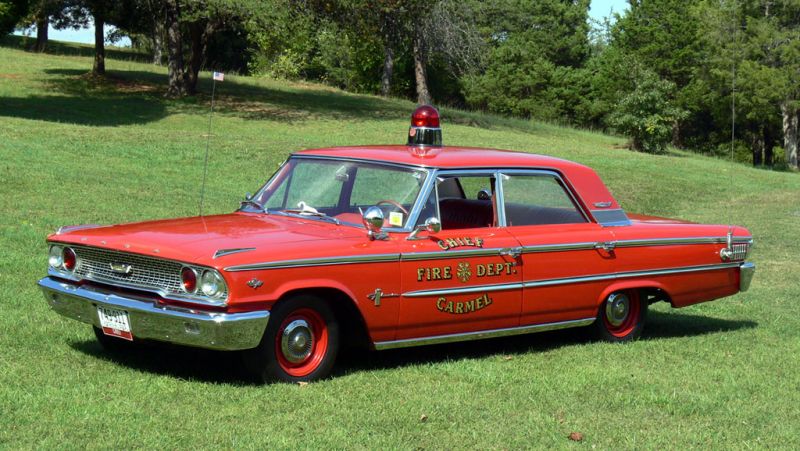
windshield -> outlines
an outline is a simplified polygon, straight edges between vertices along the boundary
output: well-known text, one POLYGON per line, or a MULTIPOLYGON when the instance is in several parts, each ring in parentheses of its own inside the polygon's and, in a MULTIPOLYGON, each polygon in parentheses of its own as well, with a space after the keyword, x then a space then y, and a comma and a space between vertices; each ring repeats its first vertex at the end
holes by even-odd
POLYGON ((372 163, 316 159, 293 158, 289 160, 257 194, 252 200, 269 212, 329 219, 338 223, 361 226, 361 212, 371 206, 377 205, 384 211, 386 228, 404 228, 428 173, 423 170, 372 163))

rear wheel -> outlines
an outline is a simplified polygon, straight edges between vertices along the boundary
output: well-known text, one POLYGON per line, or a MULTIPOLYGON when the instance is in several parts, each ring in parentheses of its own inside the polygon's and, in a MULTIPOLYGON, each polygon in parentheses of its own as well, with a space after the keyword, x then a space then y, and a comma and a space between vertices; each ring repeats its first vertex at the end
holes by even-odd
POLYGON ((332 368, 339 348, 339 327, 334 314, 324 301, 314 296, 303 295, 280 303, 272 310, 266 331, 258 347, 243 352, 243 361, 247 370, 259 381, 277 380, 290 382, 311 381, 326 377, 332 368))
POLYGON ((633 340, 640 336, 644 327, 647 310, 647 303, 642 301, 642 298, 637 290, 628 290, 611 293, 600 306, 594 326, 598 337, 606 341, 615 342, 623 342, 633 340))

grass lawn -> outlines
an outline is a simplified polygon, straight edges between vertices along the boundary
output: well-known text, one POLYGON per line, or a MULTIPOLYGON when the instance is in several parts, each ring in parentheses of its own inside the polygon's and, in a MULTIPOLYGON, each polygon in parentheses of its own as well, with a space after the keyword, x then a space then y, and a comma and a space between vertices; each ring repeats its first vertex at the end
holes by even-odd
MULTIPOLYGON (((84 75, 92 61, 84 54, 38 55, 20 50, 19 40, 6 40, 0 51, 0 352, 0 448, 472 448, 596 447, 601 448, 800 448, 800 314, 800 265, 791 257, 800 253, 800 175, 756 169, 679 151, 658 157, 621 150, 622 139, 590 132, 443 109, 445 143, 515 149, 567 158, 595 167, 626 210, 634 212, 748 226, 755 236, 758 272, 748 293, 679 310, 655 304, 642 339, 628 345, 597 344, 572 331, 343 357, 331 379, 307 385, 250 385, 243 381, 235 355, 169 347, 145 347, 129 355, 111 356, 100 350, 89 326, 63 319, 49 309, 34 283, 46 273, 45 236, 63 224, 126 222, 197 214, 208 122, 210 77, 203 73, 202 95, 186 100, 164 100, 165 70, 132 58, 107 60, 110 77, 103 82, 84 75), (584 434, 582 443, 568 440, 571 431, 584 434)), ((214 121, 205 212, 232 212, 246 191, 254 191, 293 150, 347 144, 404 143, 412 103, 350 94, 326 87, 230 76, 220 85, 214 121)))

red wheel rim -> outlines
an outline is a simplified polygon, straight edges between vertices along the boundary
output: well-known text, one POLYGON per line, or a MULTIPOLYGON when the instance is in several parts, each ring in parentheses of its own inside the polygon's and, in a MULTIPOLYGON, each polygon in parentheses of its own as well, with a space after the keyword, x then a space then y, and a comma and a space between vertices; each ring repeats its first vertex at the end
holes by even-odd
POLYGON ((328 344, 328 332, 327 323, 317 311, 309 308, 303 308, 294 311, 285 318, 278 329, 275 339, 275 351, 279 365, 289 375, 295 377, 303 377, 308 375, 318 368, 327 352, 328 344))
POLYGON ((630 334, 637 326, 641 308, 638 294, 634 292, 632 293, 615 293, 609 296, 605 302, 601 312, 606 329, 612 335, 618 338, 623 338, 630 334))

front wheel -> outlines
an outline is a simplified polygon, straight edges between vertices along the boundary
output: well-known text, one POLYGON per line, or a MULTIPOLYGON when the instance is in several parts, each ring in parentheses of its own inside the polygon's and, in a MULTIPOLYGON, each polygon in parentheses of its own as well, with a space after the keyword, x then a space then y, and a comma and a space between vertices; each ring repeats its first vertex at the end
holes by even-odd
POLYGON ((644 327, 648 305, 642 298, 637 290, 617 291, 609 295, 601 305, 594 325, 597 337, 603 340, 613 342, 624 342, 634 340, 640 336, 644 327))
POLYGON ((339 327, 334 314, 324 301, 314 296, 300 296, 280 303, 272 311, 267 328, 258 347, 243 352, 243 361, 246 368, 257 380, 265 382, 275 380, 290 382, 312 381, 326 377, 332 369, 339 347, 339 327))

